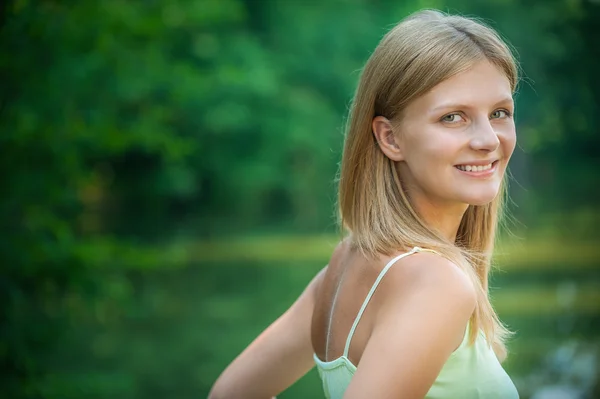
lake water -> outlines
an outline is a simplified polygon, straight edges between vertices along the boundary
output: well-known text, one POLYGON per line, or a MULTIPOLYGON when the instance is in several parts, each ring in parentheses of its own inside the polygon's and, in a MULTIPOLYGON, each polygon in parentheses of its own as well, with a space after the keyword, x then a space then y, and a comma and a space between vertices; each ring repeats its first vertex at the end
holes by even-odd
MULTIPOLYGON (((246 260, 235 262, 195 263, 185 267, 151 271, 138 271, 101 277, 114 280, 114 298, 128 298, 99 306, 94 317, 73 326, 68 347, 64 348, 55 376, 46 382, 49 391, 66 378, 77 392, 89 398, 205 398, 212 384, 224 367, 255 337, 291 304, 324 263, 313 261, 261 262, 246 260)), ((517 334, 509 344, 510 356, 504 366, 517 385, 522 398, 600 398, 598 388, 600 344, 600 269, 594 265, 575 268, 546 267, 541 269, 529 266, 511 267, 509 272, 495 274, 492 281, 492 298, 501 318, 517 334)), ((323 393, 315 369, 278 398, 323 398, 323 393)))

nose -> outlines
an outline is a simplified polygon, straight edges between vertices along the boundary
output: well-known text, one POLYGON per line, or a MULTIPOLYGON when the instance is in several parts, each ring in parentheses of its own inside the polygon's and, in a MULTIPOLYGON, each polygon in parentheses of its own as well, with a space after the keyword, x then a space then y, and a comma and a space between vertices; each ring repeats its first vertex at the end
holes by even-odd
POLYGON ((480 151, 492 152, 496 150, 500 143, 499 137, 494 128, 488 119, 486 117, 486 120, 474 126, 472 138, 470 142, 470 146, 475 150, 480 151))

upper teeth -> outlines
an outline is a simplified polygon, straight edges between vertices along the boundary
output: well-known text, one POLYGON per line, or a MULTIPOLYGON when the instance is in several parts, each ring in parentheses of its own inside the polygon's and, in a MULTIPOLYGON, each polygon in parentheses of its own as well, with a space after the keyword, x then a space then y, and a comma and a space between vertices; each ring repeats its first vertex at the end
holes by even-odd
POLYGON ((479 172, 491 169, 492 165, 492 163, 483 166, 469 165, 458 165, 457 168, 464 171, 470 171, 479 172))

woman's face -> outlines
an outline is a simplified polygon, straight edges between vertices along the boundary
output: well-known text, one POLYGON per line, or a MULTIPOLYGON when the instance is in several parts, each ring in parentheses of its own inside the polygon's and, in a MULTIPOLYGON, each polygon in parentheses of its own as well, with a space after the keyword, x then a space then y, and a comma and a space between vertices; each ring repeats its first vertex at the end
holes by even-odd
POLYGON ((509 81, 500 69, 487 61, 481 61, 468 70, 443 81, 426 94, 411 102, 404 111, 395 131, 403 162, 398 163, 400 175, 412 200, 425 200, 434 204, 455 203, 482 205, 491 202, 498 194, 503 176, 516 143, 516 134, 513 116, 514 106, 509 81))

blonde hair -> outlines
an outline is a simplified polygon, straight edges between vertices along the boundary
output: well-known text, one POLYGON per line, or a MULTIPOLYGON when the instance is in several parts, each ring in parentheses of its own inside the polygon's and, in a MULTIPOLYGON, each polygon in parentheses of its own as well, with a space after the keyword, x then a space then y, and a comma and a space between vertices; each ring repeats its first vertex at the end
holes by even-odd
POLYGON ((494 30, 477 21, 464 17, 444 14, 438 11, 426 10, 414 14, 403 20, 385 35, 365 65, 352 104, 348 121, 339 178, 339 193, 338 202, 341 227, 349 232, 350 243, 368 257, 374 257, 378 254, 390 255, 395 251, 417 246, 436 250, 462 268, 472 280, 478 292, 476 310, 471 318, 470 343, 474 341, 481 328, 501 361, 506 358, 505 340, 511 333, 500 321, 490 302, 488 292, 488 278, 497 227, 503 208, 505 193, 505 181, 501 186, 501 193, 491 202, 485 205, 470 205, 461 221, 455 242, 451 242, 426 224, 410 204, 394 161, 385 156, 378 146, 372 131, 372 119, 379 114, 391 120, 399 118, 406 105, 450 77, 468 69, 480 60, 488 60, 505 73, 514 93, 518 80, 518 69, 511 51, 494 30))

